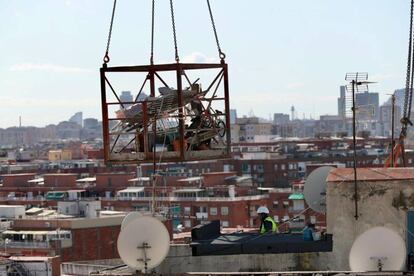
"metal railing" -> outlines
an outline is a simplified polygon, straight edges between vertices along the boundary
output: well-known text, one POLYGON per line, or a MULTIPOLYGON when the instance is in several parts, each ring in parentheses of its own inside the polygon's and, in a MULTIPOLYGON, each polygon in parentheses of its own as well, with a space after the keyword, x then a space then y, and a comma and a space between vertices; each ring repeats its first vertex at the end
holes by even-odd
MULTIPOLYGON (((247 196, 233 197, 157 197, 157 201, 196 201, 203 202, 207 201, 208 202, 228 201, 234 202, 232 201, 236 201, 257 200, 270 198, 268 194, 264 194, 262 195, 247 196)), ((129 198, 123 197, 114 197, 112 198, 100 198, 101 200, 110 201, 151 201, 153 197, 133 197, 129 198)))
POLYGON ((6 248, 49 248, 50 246, 49 242, 39 242, 17 241, 11 241, 7 243, 6 248))

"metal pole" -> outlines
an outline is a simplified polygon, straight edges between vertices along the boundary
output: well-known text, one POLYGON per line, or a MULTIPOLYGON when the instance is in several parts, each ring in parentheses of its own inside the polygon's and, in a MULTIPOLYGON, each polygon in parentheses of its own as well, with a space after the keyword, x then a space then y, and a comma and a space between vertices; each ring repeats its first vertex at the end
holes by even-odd
MULTIPOLYGON (((157 131, 156 127, 157 117, 157 112, 155 112, 152 125, 153 139, 153 165, 152 184, 152 198, 151 207, 152 215, 155 215, 156 211, 156 202, 155 204, 156 196, 155 197, 156 189, 156 139, 157 131)), ((150 75, 150 81, 151 97, 155 97, 155 83, 154 72, 151 68, 150 75)))
POLYGON ((355 87, 357 84, 355 80, 352 80, 352 104, 353 124, 353 161, 354 181, 354 190, 355 210, 355 219, 358 220, 358 198, 357 179, 357 170, 356 149, 356 122, 355 93, 355 87))
POLYGON ((105 70, 107 69, 107 65, 103 63, 103 67, 100 70, 101 95, 102 119, 103 138, 104 150, 104 160, 107 165, 111 157, 110 156, 110 142, 109 131, 108 112, 108 108, 106 98, 106 89, 105 70))
POLYGON ((394 132, 395 114, 395 96, 393 93, 392 98, 392 123, 391 130, 392 128, 391 139, 391 167, 394 167, 394 147, 395 143, 394 138, 394 132))

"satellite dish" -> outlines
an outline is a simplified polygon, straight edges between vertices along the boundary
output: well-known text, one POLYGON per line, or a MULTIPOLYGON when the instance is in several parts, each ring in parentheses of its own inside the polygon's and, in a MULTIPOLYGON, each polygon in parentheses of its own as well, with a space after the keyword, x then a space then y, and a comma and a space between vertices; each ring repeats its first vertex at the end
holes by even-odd
POLYGON ((320 167, 316 169, 308 176, 304 186, 304 196, 307 203, 310 207, 313 210, 320 213, 326 213, 326 179, 329 173, 334 167, 324 166, 325 167, 320 167))
POLYGON ((142 214, 138 212, 131 212, 127 214, 124 218, 121 224, 121 231, 132 221, 141 216, 142 216, 142 214))
POLYGON ((404 241, 396 232, 388 228, 382 227, 375 227, 366 231, 356 239, 352 246, 349 257, 349 264, 352 271, 360 271, 358 272, 367 271, 399 271, 403 269, 405 263, 406 253, 406 249, 404 241))
POLYGON ((168 231, 161 221, 153 217, 147 216, 139 216, 125 225, 118 237, 118 241, 117 245, 119 254, 124 263, 134 270, 139 270, 144 272, 157 266, 164 260, 168 253, 170 244, 170 237, 168 231))

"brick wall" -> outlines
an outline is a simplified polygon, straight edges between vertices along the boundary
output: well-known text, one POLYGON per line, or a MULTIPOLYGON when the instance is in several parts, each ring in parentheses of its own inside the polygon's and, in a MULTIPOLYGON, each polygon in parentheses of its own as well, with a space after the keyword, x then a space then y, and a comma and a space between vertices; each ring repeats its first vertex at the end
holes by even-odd
POLYGON ((3 187, 25 187, 30 186, 30 183, 26 182, 29 180, 34 179, 36 174, 29 173, 27 174, 12 174, 2 175, 3 181, 3 187))
POLYGON ((71 187, 76 188, 76 183, 77 175, 75 174, 45 174, 44 177, 44 186, 47 187, 71 187))

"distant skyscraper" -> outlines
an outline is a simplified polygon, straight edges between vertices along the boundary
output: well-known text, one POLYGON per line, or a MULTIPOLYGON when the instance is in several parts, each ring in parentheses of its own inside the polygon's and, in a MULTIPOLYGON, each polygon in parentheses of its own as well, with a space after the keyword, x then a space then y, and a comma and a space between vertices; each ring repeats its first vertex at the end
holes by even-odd
POLYGON ((379 118, 379 94, 374 92, 365 92, 363 93, 357 93, 355 94, 355 98, 357 110, 357 119, 368 120, 378 120, 379 118))
MULTIPOLYGON (((379 94, 374 92, 368 92, 366 91, 362 93, 355 93, 356 117, 360 120, 379 120, 379 94)), ((352 96, 351 92, 346 91, 346 86, 340 86, 340 96, 337 100, 338 108, 338 116, 341 118, 349 117, 352 116, 351 105, 352 107, 352 96)))
POLYGON ((83 120, 83 127, 86 129, 91 129, 99 127, 99 124, 97 119, 93 118, 87 118, 83 120))
POLYGON ((82 112, 78 112, 74 114, 74 115, 70 117, 69 122, 77 123, 78 125, 82 127, 83 123, 83 114, 82 112))
POLYGON ((230 109, 230 124, 236 124, 237 118, 237 110, 235 109, 230 109))
MULTIPOLYGON (((387 103, 386 103, 380 107, 380 118, 379 122, 381 127, 381 136, 385 136, 390 137, 392 132, 392 105, 387 103)), ((402 115, 401 112, 401 108, 397 105, 396 104, 394 111, 394 133, 397 138, 398 132, 400 129, 400 124, 399 122, 402 115)))
MULTIPOLYGON (((404 103, 405 99, 405 88, 401 88, 403 89, 398 89, 394 91, 394 94, 396 99, 395 104, 401 108, 401 112, 403 112, 404 103)), ((412 99, 411 108, 412 112, 414 109, 414 97, 412 99)), ((391 105, 391 96, 386 102, 385 104, 391 105)), ((410 114, 412 119, 414 114, 410 114)))
POLYGON ((288 114, 278 113, 274 113, 273 120, 273 124, 279 125, 283 125, 288 123, 289 121, 289 116, 288 114))
MULTIPOLYGON (((132 95, 130 91, 122 91, 120 97, 119 97, 122 103, 123 102, 133 102, 134 100, 132 95)), ((126 108, 130 106, 130 104, 124 104, 125 109, 126 108)))
POLYGON ((338 116, 342 118, 345 118, 346 114, 346 86, 340 86, 340 96, 337 100, 338 108, 338 116))

